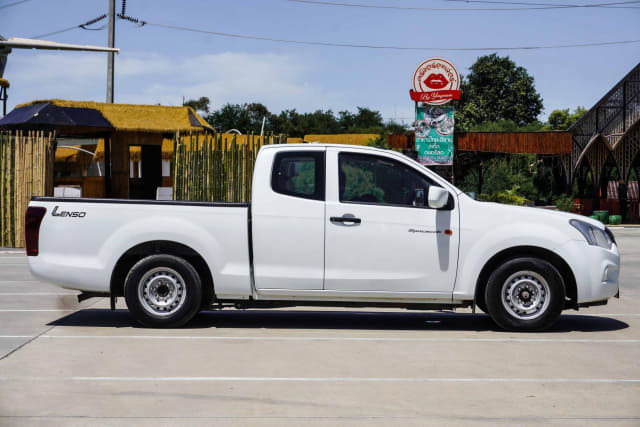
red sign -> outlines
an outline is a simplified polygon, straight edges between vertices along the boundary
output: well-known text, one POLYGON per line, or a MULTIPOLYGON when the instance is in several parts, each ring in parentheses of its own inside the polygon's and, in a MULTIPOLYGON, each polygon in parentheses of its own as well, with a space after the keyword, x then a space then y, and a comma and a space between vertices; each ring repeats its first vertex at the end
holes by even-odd
POLYGON ((460 98, 460 77, 455 67, 449 61, 439 58, 431 58, 421 63, 416 70, 413 77, 413 88, 410 92, 411 99, 415 101, 421 101, 433 105, 439 105, 447 103, 451 100, 460 98))

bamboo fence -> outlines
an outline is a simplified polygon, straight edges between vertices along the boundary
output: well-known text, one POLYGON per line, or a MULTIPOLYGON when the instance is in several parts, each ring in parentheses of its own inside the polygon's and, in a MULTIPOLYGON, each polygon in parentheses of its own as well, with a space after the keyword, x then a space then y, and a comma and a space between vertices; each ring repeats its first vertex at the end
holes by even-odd
POLYGON ((53 194, 53 133, 41 131, 0 132, 0 247, 24 247, 24 218, 26 209, 31 197, 49 195, 53 194))
POLYGON ((241 137, 228 138, 226 134, 214 133, 195 135, 177 135, 174 140, 173 161, 173 188, 174 200, 248 202, 251 197, 251 187, 255 160, 260 147, 264 145, 286 143, 286 135, 267 135, 263 137, 251 134, 241 137))

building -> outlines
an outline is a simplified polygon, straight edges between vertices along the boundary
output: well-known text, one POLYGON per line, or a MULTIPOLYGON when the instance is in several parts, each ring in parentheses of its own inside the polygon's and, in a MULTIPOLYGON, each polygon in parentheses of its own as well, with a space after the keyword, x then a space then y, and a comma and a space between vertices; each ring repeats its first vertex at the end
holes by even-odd
POLYGON ((0 121, 0 130, 17 131, 44 131, 53 134, 55 153, 51 174, 55 193, 78 195, 86 197, 129 198, 155 199, 157 187, 171 187, 170 161, 173 154, 173 142, 176 132, 198 134, 213 132, 212 128, 191 107, 173 107, 154 105, 136 105, 56 100, 42 100, 19 105, 0 121))
POLYGON ((640 176, 640 62, 608 92, 583 116, 570 128, 572 135, 572 149, 570 163, 571 174, 569 178, 573 184, 574 192, 579 199, 585 214, 598 209, 608 210, 612 213, 621 214, 626 220, 638 220, 638 183, 640 176))

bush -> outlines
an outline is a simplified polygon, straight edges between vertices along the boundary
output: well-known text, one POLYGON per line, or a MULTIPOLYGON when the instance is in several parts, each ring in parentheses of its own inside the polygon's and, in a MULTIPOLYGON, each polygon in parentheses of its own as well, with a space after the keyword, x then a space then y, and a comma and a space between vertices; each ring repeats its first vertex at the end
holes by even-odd
POLYGON ((553 199, 553 204, 556 205, 559 210, 567 212, 572 212, 574 208, 574 201, 572 197, 570 196, 565 195, 561 195, 556 197, 553 199))
POLYGON ((519 186, 514 186, 512 189, 501 192, 496 192, 488 194, 483 194, 479 195, 479 200, 514 205, 522 206, 528 203, 530 201, 524 197, 519 195, 516 193, 519 189, 519 186))

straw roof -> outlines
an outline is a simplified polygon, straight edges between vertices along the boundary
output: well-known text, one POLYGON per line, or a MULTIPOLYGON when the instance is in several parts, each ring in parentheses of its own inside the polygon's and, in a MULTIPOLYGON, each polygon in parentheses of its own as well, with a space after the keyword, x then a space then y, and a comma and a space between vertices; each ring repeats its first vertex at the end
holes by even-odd
POLYGON ((194 111, 191 107, 183 106, 178 107, 154 105, 114 104, 85 101, 72 101, 54 99, 50 100, 38 100, 16 106, 16 108, 44 103, 48 103, 63 108, 79 108, 97 110, 112 124, 116 131, 168 132, 183 131, 195 132, 212 131, 211 126, 194 111))
POLYGON ((10 86, 9 81, 5 79, 1 78, 0 79, 0 87, 7 88, 11 87, 10 86))
POLYGON ((333 144, 360 145, 366 145, 375 140, 380 136, 377 134, 309 134, 304 136, 304 140, 310 142, 317 142, 333 144))

